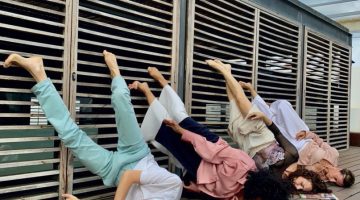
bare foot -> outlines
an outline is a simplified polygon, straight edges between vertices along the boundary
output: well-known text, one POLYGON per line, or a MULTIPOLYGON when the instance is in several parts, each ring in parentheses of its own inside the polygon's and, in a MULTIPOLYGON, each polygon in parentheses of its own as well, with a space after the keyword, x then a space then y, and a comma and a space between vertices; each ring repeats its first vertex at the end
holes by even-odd
POLYGON ((148 67, 148 71, 149 75, 155 79, 155 80, 159 82, 162 87, 166 87, 164 86, 168 85, 168 82, 156 67, 148 67))
POLYGON ((211 67, 217 71, 221 73, 226 72, 227 72, 227 70, 223 65, 221 62, 222 61, 210 60, 205 60, 206 63, 211 67))
POLYGON ((232 68, 230 64, 226 64, 222 63, 220 60, 215 59, 215 63, 216 62, 224 67, 226 71, 231 73, 231 68, 232 68))
POLYGON ((150 91, 148 84, 145 82, 142 83, 138 81, 134 81, 134 82, 128 85, 128 87, 130 90, 135 89, 133 90, 138 90, 144 93, 147 91, 150 91))
POLYGON ((112 79, 114 77, 120 75, 120 71, 117 63, 116 56, 112 53, 105 50, 104 49, 103 53, 106 65, 107 65, 110 71, 110 75, 112 79))
POLYGON ((25 58, 17 54, 10 54, 4 63, 4 68, 8 68, 11 66, 21 67, 28 71, 33 77, 37 82, 39 82, 46 79, 47 78, 44 67, 42 58, 38 56, 34 56, 29 58, 25 58))
POLYGON ((239 81, 240 86, 245 90, 250 90, 252 88, 252 84, 249 82, 245 83, 247 82, 239 81))

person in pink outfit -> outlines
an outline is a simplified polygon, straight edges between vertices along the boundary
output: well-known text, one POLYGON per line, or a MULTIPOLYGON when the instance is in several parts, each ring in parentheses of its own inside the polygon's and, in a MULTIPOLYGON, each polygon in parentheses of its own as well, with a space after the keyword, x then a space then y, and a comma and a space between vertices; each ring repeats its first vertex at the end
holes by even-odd
POLYGON ((159 99, 155 98, 147 83, 141 83, 136 81, 129 85, 130 89, 141 91, 145 96, 150 106, 145 116, 141 127, 145 139, 151 141, 159 149, 169 155, 174 157, 177 161, 186 171, 184 183, 184 187, 192 191, 204 193, 212 197, 224 199, 254 199, 258 197, 263 200, 268 199, 287 199, 289 194, 283 181, 269 173, 261 171, 257 171, 255 164, 251 157, 243 151, 232 147, 228 143, 212 132, 206 127, 198 123, 188 116, 183 103, 174 90, 169 86, 167 81, 156 68, 148 67, 149 74, 163 87, 159 99), (259 173, 263 175, 263 180, 256 185, 251 184, 249 188, 246 183, 251 181, 252 177, 259 173), (261 194, 251 192, 254 187, 261 189, 261 194))

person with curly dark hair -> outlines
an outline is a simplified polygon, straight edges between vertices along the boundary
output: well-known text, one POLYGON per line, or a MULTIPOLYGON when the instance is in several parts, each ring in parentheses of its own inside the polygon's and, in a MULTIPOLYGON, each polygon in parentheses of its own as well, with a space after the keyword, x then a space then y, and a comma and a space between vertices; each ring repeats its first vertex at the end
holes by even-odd
POLYGON ((290 195, 290 191, 291 186, 290 186, 289 182, 283 182, 280 177, 275 175, 268 170, 261 170, 257 172, 249 172, 247 179, 244 186, 244 199, 249 200, 260 200, 258 199, 265 200, 285 200, 289 199, 290 195), (274 183, 280 183, 282 184, 273 184, 274 183), (264 177, 268 177, 265 180, 264 177))
POLYGON ((289 181, 291 184, 291 192, 296 194, 297 193, 331 193, 332 191, 328 189, 326 183, 322 181, 319 175, 319 174, 309 170, 302 166, 303 167, 298 167, 296 171, 289 173, 285 173, 284 175, 284 179, 289 181))

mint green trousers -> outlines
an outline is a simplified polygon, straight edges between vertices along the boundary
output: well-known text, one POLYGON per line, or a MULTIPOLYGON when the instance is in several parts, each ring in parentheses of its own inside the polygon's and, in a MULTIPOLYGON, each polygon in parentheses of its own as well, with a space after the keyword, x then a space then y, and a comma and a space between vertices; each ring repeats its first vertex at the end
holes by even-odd
POLYGON ((151 152, 144 140, 139 127, 131 101, 129 90, 125 81, 120 75, 112 79, 111 89, 112 93, 111 98, 112 105, 115 111, 116 122, 118 137, 117 151, 109 151, 98 145, 82 131, 72 119, 68 110, 59 94, 49 78, 35 85, 32 89, 38 100, 48 120, 56 130, 59 137, 65 146, 71 150, 73 154, 77 157, 86 168, 103 179, 104 184, 108 186, 117 186, 122 173, 126 170, 134 168, 139 161, 151 152))

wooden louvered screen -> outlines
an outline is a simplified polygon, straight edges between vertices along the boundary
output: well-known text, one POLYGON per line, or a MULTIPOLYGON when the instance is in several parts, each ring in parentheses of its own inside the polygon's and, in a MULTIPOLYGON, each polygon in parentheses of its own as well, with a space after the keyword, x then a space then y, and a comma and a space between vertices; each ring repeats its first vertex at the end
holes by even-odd
POLYGON ((306 31, 305 34, 304 79, 304 88, 305 92, 303 96, 303 118, 306 124, 309 126, 310 130, 314 131, 322 138, 326 141, 329 139, 327 137, 328 133, 328 123, 329 113, 328 108, 329 102, 329 83, 330 61, 331 47, 330 41, 318 35, 308 31, 306 31))
POLYGON ((339 149, 348 148, 349 110, 349 90, 350 56, 350 51, 348 47, 343 47, 322 36, 307 29, 305 32, 305 50, 304 85, 305 93, 303 96, 303 116, 310 129, 315 132, 331 145, 339 149))
MULTIPOLYGON (((1 19, 0 53, 2 62, 13 51, 25 56, 42 55, 45 59, 46 71, 63 97, 77 123, 98 143, 109 150, 116 150, 117 134, 115 126, 114 113, 110 103, 110 77, 101 52, 106 49, 117 54, 122 74, 129 83, 135 80, 148 82, 157 97, 160 93, 160 88, 147 73, 147 66, 157 66, 173 86, 176 82, 176 68, 171 66, 178 66, 178 24, 179 5, 178 1, 149 1, 145 2, 133 1, 63 1, 51 0, 39 2, 30 0, 25 1, 0 1, 1 19)), ((67 156, 67 152, 60 147, 60 143, 53 128, 47 125, 47 121, 30 90, 35 83, 23 69, 4 69, 0 67, 0 184, 5 187, 0 188, 1 199, 11 198, 58 199, 59 192, 69 191, 81 198, 94 199, 113 196, 115 189, 105 187, 100 179, 89 172, 75 159, 73 163, 67 156), (68 176, 67 182, 61 178, 68 176)), ((134 92, 132 96, 139 122, 141 122, 148 106, 142 94, 134 92)), ((161 166, 168 167, 169 163, 168 158, 153 148, 152 152, 161 166)))
MULTIPOLYGON (((111 105, 110 90, 111 80, 101 52, 105 49, 117 55, 121 73, 128 83, 138 80, 148 82, 157 97, 160 93, 160 88, 147 73, 147 66, 157 66, 168 80, 174 81, 172 74, 174 70, 172 66, 177 66, 176 59, 177 54, 176 36, 177 24, 173 9, 177 11, 177 1, 148 1, 144 2, 132 1, 101 1, 90 0, 79 2, 77 50, 76 68, 72 70, 77 76, 77 80, 72 82, 73 92, 76 96, 72 100, 72 109, 81 128, 94 138, 97 143, 110 150, 116 150, 117 140, 117 133, 113 109, 111 105), (75 100, 79 102, 75 107, 75 100), (75 112, 77 106, 79 111, 75 112)), ((112 196, 115 192, 115 188, 106 188, 99 177, 92 174, 75 159, 73 173, 73 193, 79 197, 96 199, 106 196, 112 196)), ((139 122, 141 122, 148 107, 144 94, 132 92, 132 99, 139 122)), ((168 158, 156 150, 152 149, 158 163, 164 167, 168 167, 168 158)))
POLYGON ((253 71, 255 28, 255 22, 256 18, 255 9, 245 4, 235 1, 221 1, 215 2, 211 1, 200 0, 196 1, 189 1, 188 8, 188 39, 187 43, 188 47, 187 52, 187 80, 186 105, 191 116, 197 121, 206 125, 215 132, 223 135, 227 138, 226 132, 228 120, 228 101, 224 78, 211 69, 205 64, 204 60, 217 58, 226 63, 232 64, 232 73, 238 80, 242 80, 246 82, 252 81, 253 71))
POLYGON ((331 87, 330 100, 330 119, 329 117, 330 123, 329 141, 330 145, 340 149, 348 148, 349 144, 348 140, 349 126, 349 114, 350 106, 349 108, 350 93, 349 89, 350 85, 350 78, 351 56, 349 47, 345 47, 332 42, 331 77, 330 83, 331 87))
POLYGON ((290 22, 284 20, 277 17, 272 14, 261 11, 260 13, 258 33, 258 47, 257 68, 255 73, 257 74, 256 81, 257 90, 260 96, 269 103, 279 99, 284 99, 289 101, 297 111, 299 109, 297 105, 298 101, 298 92, 300 88, 299 80, 300 74, 299 62, 300 42, 300 35, 299 26, 290 22))
POLYGON ((4 59, 11 53, 19 53, 25 56, 42 55, 47 73, 54 83, 60 94, 67 86, 64 76, 67 57, 66 44, 66 19, 67 7, 64 1, 57 0, 45 1, 22 0, 24 1, 0 0, 0 59, 1 63, 0 72, 0 193, 0 199, 14 199, 25 198, 38 199, 57 198, 59 187, 63 188, 64 182, 59 177, 63 168, 59 167, 61 160, 61 153, 60 143, 53 128, 49 126, 35 98, 29 89, 36 83, 24 69, 17 68, 7 69, 2 68, 4 59))

